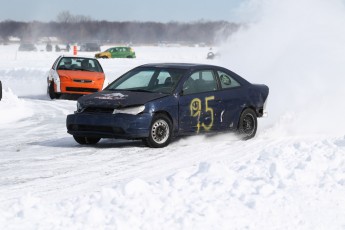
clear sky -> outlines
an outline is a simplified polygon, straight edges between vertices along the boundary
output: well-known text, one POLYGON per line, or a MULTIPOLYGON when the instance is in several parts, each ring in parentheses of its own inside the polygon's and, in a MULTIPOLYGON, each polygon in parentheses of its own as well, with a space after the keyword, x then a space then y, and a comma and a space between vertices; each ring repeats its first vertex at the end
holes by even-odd
POLYGON ((56 20, 58 14, 63 11, 68 11, 73 15, 81 15, 88 16, 96 20, 121 21, 148 21, 167 22, 171 21, 186 22, 196 21, 202 19, 209 20, 243 21, 248 15, 241 14, 241 9, 244 2, 248 2, 250 0, 121 0, 123 1, 115 0, 0 0, 0 21, 8 20, 25 21, 31 21, 36 20, 46 22, 56 20))

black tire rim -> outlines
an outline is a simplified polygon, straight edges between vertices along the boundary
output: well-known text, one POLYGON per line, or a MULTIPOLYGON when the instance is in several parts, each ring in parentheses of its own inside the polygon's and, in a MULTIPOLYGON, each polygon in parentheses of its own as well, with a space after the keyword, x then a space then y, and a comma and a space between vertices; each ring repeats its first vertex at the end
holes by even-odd
POLYGON ((254 133, 255 129, 255 119, 253 115, 248 113, 248 114, 245 115, 243 119, 242 125, 242 129, 243 133, 247 135, 248 136, 252 135, 254 133))
POLYGON ((163 119, 159 119, 153 123, 151 131, 152 140, 158 144, 163 144, 168 140, 170 132, 168 123, 164 120, 163 119))

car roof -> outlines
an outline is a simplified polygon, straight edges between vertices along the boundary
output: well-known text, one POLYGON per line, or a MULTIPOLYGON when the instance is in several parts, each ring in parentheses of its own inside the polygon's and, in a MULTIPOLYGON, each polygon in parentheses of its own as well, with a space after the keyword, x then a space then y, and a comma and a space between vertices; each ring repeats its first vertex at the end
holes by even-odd
POLYGON ((152 63, 148 64, 145 64, 138 67, 145 67, 162 68, 177 68, 188 69, 205 68, 221 68, 223 67, 212 65, 206 64, 188 63, 152 63))
POLYGON ((226 68, 219 66, 206 64, 188 63, 153 63, 149 64, 145 64, 137 67, 140 68, 170 68, 175 69, 173 68, 179 69, 183 69, 191 71, 194 71, 206 69, 215 69, 219 70, 224 71, 224 70, 230 72, 235 79, 239 81, 243 84, 249 84, 249 82, 237 74, 230 70, 226 68))
POLYGON ((91 56, 80 56, 76 55, 78 56, 72 55, 62 55, 59 57, 64 58, 84 58, 93 59, 97 59, 91 56))
POLYGON ((109 49, 112 48, 132 48, 128 46, 115 46, 113 47, 109 47, 109 49))

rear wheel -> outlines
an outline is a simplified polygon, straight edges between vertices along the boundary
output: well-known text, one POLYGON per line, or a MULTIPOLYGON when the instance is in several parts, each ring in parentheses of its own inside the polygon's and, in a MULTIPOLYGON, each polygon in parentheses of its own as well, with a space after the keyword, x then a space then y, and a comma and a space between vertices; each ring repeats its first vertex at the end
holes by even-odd
POLYGON ((247 108, 241 114, 239 123, 238 132, 240 136, 243 140, 247 140, 252 138, 255 136, 257 129, 257 117, 255 111, 249 108, 247 108))
POLYGON ((159 148, 167 146, 171 141, 172 137, 172 123, 170 119, 164 114, 158 114, 153 117, 153 118, 151 126, 150 125, 150 130, 149 137, 143 139, 143 143, 148 146, 151 147, 155 148, 159 148))
POLYGON ((77 143, 81 144, 82 145, 93 145, 97 144, 100 140, 102 138, 89 137, 73 136, 73 137, 77 143))

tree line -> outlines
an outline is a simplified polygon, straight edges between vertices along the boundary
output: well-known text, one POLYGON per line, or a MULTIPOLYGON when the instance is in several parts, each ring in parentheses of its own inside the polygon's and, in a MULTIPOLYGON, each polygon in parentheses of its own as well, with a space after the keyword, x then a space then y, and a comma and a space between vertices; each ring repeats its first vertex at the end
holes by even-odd
POLYGON ((29 41, 34 42, 43 37, 56 37, 62 42, 67 43, 71 43, 75 42, 80 43, 86 42, 113 43, 140 44, 175 43, 198 44, 214 44, 229 37, 232 33, 236 31, 240 25, 238 24, 225 21, 208 21, 202 20, 188 23, 174 22, 161 23, 159 22, 149 22, 127 21, 122 22, 114 21, 97 21, 85 16, 74 16, 67 12, 61 12, 58 16, 56 21, 46 22, 33 21, 31 22, 23 22, 8 20, 0 22, 0 36, 3 41, 7 41, 11 36, 20 38, 23 41, 29 41))

